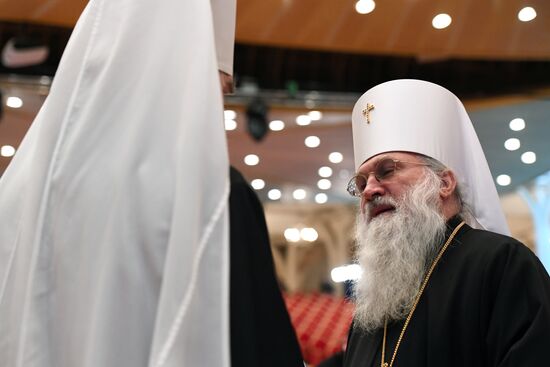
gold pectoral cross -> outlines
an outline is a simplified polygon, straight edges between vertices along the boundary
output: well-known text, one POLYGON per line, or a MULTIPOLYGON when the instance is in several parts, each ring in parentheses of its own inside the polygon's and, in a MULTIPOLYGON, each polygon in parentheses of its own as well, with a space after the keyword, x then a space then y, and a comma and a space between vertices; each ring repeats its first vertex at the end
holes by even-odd
POLYGON ((366 109, 365 107, 362 111, 362 112, 366 119, 367 124, 370 124, 370 111, 371 111, 375 108, 373 104, 367 103, 366 109))

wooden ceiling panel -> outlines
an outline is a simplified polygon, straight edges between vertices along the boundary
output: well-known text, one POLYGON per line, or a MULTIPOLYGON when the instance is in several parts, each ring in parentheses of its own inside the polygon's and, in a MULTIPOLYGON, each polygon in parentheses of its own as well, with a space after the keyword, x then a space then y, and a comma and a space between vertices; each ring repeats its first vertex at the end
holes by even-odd
POLYGON ((296 42, 303 43, 312 38, 317 37, 321 40, 325 40, 329 38, 330 31, 333 26, 335 17, 340 18, 340 14, 343 14, 347 16, 347 12, 341 6, 338 2, 334 2, 325 6, 318 6, 310 1, 305 1, 299 5, 302 7, 294 13, 298 15, 303 12, 301 16, 296 16, 298 24, 301 20, 304 24, 296 30, 296 42))
MULTIPOLYGON (((444 45, 449 37, 449 31, 448 29, 435 32, 431 26, 431 22, 434 15, 438 13, 434 8, 433 2, 425 1, 419 1, 412 3, 408 3, 409 9, 407 18, 400 24, 394 27, 400 27, 399 32, 399 37, 394 44, 385 50, 389 53, 394 53, 396 49, 402 49, 404 54, 411 55, 431 55, 435 53, 440 54, 444 51, 440 50, 444 45)), ((399 19, 399 12, 395 12, 394 3, 391 8, 388 5, 388 10, 391 16, 395 19, 399 19)))
MULTIPOLYGON (((237 41, 242 43, 299 48, 362 53, 436 58, 440 57, 499 59, 529 59, 550 60, 550 0, 531 0, 529 4, 537 10, 537 17, 534 21, 525 23, 516 18, 522 5, 515 1, 494 0, 490 1, 462 0, 376 0, 376 8, 371 14, 361 15, 354 10, 355 0, 342 1, 326 0, 237 0, 237 41), (431 19, 440 12, 448 13, 454 18, 451 26, 444 30, 436 30, 431 27, 431 19)), ((72 27, 88 0, 0 0, 0 20, 40 23, 72 27)))
POLYGON ((310 0, 263 0, 259 2, 252 0, 238 0, 237 40, 246 43, 313 49, 378 54, 452 57, 458 58, 513 59, 550 59, 550 6, 550 2, 534 1, 530 4, 536 8, 538 16, 533 22, 523 23, 516 18, 521 5, 507 1, 448 0, 444 1, 424 0, 390 0, 378 1, 375 9, 371 14, 361 15, 354 11, 354 1, 310 0), (443 11, 454 17, 451 26, 443 30, 437 30, 431 27, 432 18, 443 11))
POLYGON ((0 19, 10 21, 20 21, 55 25, 73 27, 88 1, 86 0, 0 0, 0 19))

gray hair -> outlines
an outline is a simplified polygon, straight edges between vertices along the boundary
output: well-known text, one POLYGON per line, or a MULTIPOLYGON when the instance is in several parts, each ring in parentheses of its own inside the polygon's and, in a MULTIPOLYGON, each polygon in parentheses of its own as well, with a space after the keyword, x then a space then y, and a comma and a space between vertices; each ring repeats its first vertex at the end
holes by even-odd
MULTIPOLYGON (((455 196, 458 202, 460 207, 458 215, 464 221, 471 226, 475 228, 482 228, 473 215, 469 205, 465 202, 464 198, 464 194, 463 185, 457 177, 457 185, 455 191, 455 196)), ((439 175, 441 173, 446 170, 452 170, 439 161, 435 159, 428 156, 423 155, 419 155, 419 157, 423 162, 427 164, 428 169, 439 175)))

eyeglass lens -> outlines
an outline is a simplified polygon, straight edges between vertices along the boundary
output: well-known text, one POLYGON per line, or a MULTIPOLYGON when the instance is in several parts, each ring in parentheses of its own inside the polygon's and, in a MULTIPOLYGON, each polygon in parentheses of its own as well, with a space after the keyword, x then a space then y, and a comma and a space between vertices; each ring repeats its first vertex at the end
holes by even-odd
MULTIPOLYGON (((373 172, 372 172, 378 181, 386 179, 392 176, 396 169, 396 163, 392 158, 387 158, 378 162, 373 172)), ((349 187, 350 194, 357 196, 363 192, 366 187, 368 178, 363 175, 357 175, 352 179, 354 187, 349 187)))

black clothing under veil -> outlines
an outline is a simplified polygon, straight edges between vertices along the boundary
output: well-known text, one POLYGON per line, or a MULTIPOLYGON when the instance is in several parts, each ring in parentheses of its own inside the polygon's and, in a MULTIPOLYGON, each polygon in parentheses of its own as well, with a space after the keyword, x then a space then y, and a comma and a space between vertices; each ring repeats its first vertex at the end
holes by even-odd
MULTIPOLYGON (((510 367, 550 365, 550 277, 537 257, 525 246, 512 238, 487 231, 474 229, 466 225, 461 228, 437 265, 421 298, 403 338, 394 363, 393 367, 430 366, 477 366, 510 367)), ((383 328, 369 334, 352 326, 344 362, 345 367, 357 367, 380 366, 383 328)), ((388 324, 385 361, 389 363, 403 325, 403 321, 388 324)), ((452 230, 460 223, 459 219, 453 218, 448 224, 447 238, 452 230)))
POLYGON ((239 172, 231 166, 230 175, 231 182, 230 205, 230 331, 231 341, 231 365, 241 367, 303 367, 303 362, 297 338, 277 283, 264 213, 259 199, 239 172))

